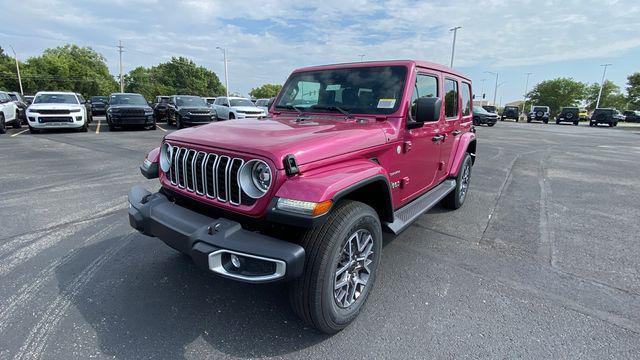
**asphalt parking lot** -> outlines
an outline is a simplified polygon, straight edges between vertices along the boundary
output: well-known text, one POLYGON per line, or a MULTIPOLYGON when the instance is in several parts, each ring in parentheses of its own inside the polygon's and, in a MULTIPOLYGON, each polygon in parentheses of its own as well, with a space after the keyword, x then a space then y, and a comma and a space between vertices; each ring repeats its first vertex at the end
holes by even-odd
POLYGON ((246 285, 209 275, 156 239, 144 237, 128 226, 125 196, 130 187, 138 184, 157 190, 157 181, 143 179, 137 169, 146 154, 169 129, 110 132, 98 117, 87 133, 59 132, 34 135, 13 129, 0 137, 0 281, 0 359, 151 358, 173 359, 270 357, 319 358, 640 358, 640 165, 640 128, 590 128, 586 126, 500 122, 494 128, 479 127, 478 159, 473 170, 471 191, 463 208, 453 213, 437 206, 399 236, 388 240, 384 249, 380 278, 363 314, 347 329, 331 338, 303 325, 288 307, 284 285, 246 285))

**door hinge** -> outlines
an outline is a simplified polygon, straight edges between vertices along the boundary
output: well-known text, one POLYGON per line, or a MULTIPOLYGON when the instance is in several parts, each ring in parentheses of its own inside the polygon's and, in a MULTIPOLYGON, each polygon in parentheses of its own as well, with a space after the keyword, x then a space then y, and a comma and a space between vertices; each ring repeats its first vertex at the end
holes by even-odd
POLYGON ((410 141, 405 141, 404 144, 403 152, 406 153, 410 151, 412 146, 412 142, 410 141))
POLYGON ((405 177, 403 178, 402 178, 400 183, 400 187, 403 188, 407 185, 409 184, 410 179, 409 177, 405 177))
POLYGON ((438 170, 444 170, 445 166, 445 162, 444 161, 440 161, 438 164, 438 170))

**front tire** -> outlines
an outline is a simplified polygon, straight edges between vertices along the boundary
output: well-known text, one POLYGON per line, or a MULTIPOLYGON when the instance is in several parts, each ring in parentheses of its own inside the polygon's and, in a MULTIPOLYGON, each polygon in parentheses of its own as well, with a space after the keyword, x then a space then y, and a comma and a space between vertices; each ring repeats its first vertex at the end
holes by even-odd
POLYGON ((320 226, 309 230, 304 235, 301 243, 306 253, 304 274, 291 283, 289 289, 289 299, 295 313, 308 324, 327 334, 334 334, 348 326, 358 315, 365 304, 375 282, 377 270, 380 262, 382 246, 382 234, 380 221, 374 209, 364 203, 347 200, 336 205, 326 222, 320 226))
POLYGON ((15 129, 20 129, 22 127, 21 120, 18 115, 18 113, 16 110, 15 116, 14 123, 13 121, 12 127, 15 129))
POLYGON ((456 180, 456 188, 444 198, 441 204, 450 209, 458 209, 463 205, 467 195, 469 186, 472 166, 472 160, 470 154, 466 153, 464 158, 460 166, 456 180))
POLYGON ((29 130, 31 134, 38 134, 39 132, 40 131, 34 128, 29 125, 29 130))

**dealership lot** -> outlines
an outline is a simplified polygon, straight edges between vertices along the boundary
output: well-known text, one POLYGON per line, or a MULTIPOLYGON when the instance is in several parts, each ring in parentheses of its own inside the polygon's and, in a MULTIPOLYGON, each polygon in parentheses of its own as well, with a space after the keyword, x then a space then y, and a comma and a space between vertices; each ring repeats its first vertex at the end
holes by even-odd
POLYGON ((33 135, 13 128, 0 138, 1 183, 0 258, 0 358, 139 358, 334 357, 447 358, 471 357, 510 358, 612 357, 631 358, 640 356, 640 257, 638 209, 640 201, 640 128, 593 128, 582 126, 499 122, 494 128, 478 128, 478 160, 473 170, 471 192, 463 208, 453 212, 437 206, 397 238, 389 238, 384 249, 381 276, 363 314, 346 330, 330 338, 304 326, 290 310, 283 285, 245 285, 206 274, 159 241, 139 234, 128 226, 125 196, 134 184, 157 190, 158 182, 144 179, 137 170, 146 152, 159 144, 160 139, 169 129, 109 132, 102 118, 96 118, 87 133, 57 132, 33 135))

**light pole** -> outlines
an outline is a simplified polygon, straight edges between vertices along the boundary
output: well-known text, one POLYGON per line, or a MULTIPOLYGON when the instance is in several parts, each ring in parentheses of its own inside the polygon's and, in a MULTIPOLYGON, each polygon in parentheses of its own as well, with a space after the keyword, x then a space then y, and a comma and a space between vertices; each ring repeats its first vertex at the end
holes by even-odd
POLYGON ((524 114, 526 110, 526 99, 528 88, 528 84, 529 78, 532 73, 530 72, 526 73, 525 72, 526 77, 524 94, 523 95, 523 108, 522 113, 524 114))
POLYGON ((599 65, 603 67, 603 73, 601 82, 599 92, 597 99, 596 105, 596 109, 599 108, 599 104, 600 102, 603 89, 603 87, 605 79, 607 67, 611 66, 612 64, 608 63, 610 64, 605 64, 599 65))
POLYGON ((124 87, 123 68, 122 59, 123 47, 122 42, 120 39, 118 47, 119 57, 119 62, 120 82, 120 92, 123 93, 124 91, 124 87))
POLYGON ((16 53, 12 45, 9 45, 12 50, 13 54, 14 52, 14 57, 16 65, 17 74, 19 85, 21 95, 24 95, 23 90, 23 88, 21 80, 21 76, 20 71, 18 58, 16 53))
MULTIPOLYGON (((500 107, 502 103, 502 94, 501 94, 498 105, 498 107, 500 107)), ((502 82, 498 84, 497 85, 496 89, 500 87, 506 83, 507 82, 502 82)), ((494 102, 494 107, 496 104, 494 100, 494 102)))
POLYGON ((497 94, 498 82, 499 75, 497 72, 485 71, 485 73, 495 75, 495 83, 493 100, 493 104, 495 107, 497 94))
POLYGON ((227 52, 226 48, 218 47, 215 48, 218 49, 222 51, 223 53, 224 68, 225 78, 225 83, 226 97, 229 97, 228 75, 227 60, 227 52))
POLYGON ((457 34, 457 30, 461 28, 461 26, 457 26, 455 27, 450 29, 449 31, 453 31, 454 35, 453 37, 452 50, 451 56, 450 67, 453 68, 454 58, 455 50, 456 38, 457 34))
POLYGON ((364 57, 365 57, 365 54, 361 54, 356 56, 360 57, 360 62, 362 62, 364 57))

